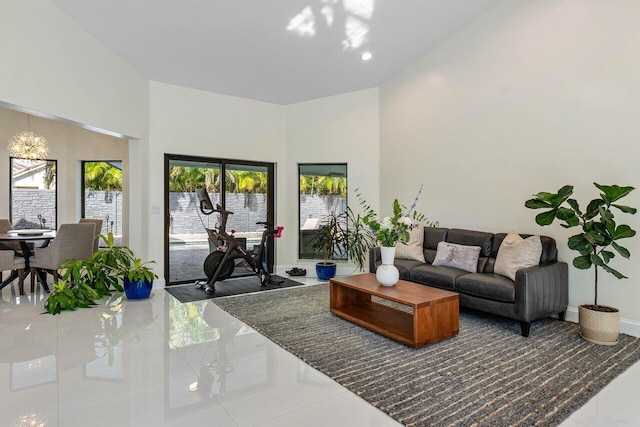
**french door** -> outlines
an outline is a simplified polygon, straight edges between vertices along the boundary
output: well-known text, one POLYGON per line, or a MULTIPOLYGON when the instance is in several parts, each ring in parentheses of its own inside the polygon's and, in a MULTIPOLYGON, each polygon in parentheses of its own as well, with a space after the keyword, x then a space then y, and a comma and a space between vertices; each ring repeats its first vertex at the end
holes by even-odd
MULTIPOLYGON (((272 227, 274 223, 274 164, 258 162, 165 154, 165 278, 167 285, 189 283, 204 279, 203 263, 212 248, 209 246, 206 228, 216 228, 219 220, 218 214, 204 215, 199 209, 198 201, 195 191, 199 188, 206 188, 214 205, 219 204, 226 210, 234 212, 227 221, 227 233, 234 229, 236 238, 250 252, 259 244, 264 226, 255 223, 266 222, 272 227)), ((275 248, 272 239, 267 244, 266 269, 273 271, 275 248)), ((253 274, 244 267, 244 262, 238 261, 232 276, 239 276, 253 274)))

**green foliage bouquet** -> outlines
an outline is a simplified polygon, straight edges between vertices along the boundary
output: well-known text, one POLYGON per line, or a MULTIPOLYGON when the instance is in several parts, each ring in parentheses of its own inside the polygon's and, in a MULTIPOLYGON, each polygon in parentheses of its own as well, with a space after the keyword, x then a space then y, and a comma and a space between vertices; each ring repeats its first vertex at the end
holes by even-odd
POLYGON ((363 199, 360 193, 356 194, 365 213, 363 221, 370 229, 372 235, 380 246, 387 247, 392 247, 399 242, 403 244, 409 241, 410 237, 409 232, 419 224, 423 223, 429 226, 435 226, 438 222, 430 222, 425 215, 416 211, 417 203, 423 191, 422 184, 409 209, 399 203, 398 198, 393 201, 393 216, 388 216, 379 221, 375 212, 363 199))

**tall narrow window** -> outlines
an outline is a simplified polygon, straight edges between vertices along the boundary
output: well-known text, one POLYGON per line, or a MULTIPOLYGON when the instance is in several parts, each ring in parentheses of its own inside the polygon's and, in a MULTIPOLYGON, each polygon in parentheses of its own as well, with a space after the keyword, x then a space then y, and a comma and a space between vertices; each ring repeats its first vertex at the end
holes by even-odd
POLYGON ((101 234, 113 233, 116 244, 121 244, 122 240, 123 220, 122 206, 123 200, 122 188, 123 184, 122 169, 122 161, 82 161, 83 178, 82 213, 82 218, 94 218, 103 220, 101 234))
POLYGON ((299 164, 299 259, 314 259, 321 258, 320 254, 315 254, 312 248, 312 239, 318 229, 323 226, 329 213, 333 212, 339 215, 347 211, 347 164, 299 164))
POLYGON ((11 221, 14 228, 19 229, 57 229, 57 192, 56 188, 57 168, 57 160, 31 160, 16 158, 11 158, 11 221))

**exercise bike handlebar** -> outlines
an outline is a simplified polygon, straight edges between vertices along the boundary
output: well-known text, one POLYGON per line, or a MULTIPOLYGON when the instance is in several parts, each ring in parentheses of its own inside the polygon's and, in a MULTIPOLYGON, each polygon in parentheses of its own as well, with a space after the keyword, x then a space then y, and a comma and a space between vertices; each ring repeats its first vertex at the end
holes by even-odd
POLYGON ((235 213, 231 211, 224 210, 220 204, 216 204, 216 208, 214 212, 219 212, 220 214, 224 214, 228 215, 233 214, 235 213))

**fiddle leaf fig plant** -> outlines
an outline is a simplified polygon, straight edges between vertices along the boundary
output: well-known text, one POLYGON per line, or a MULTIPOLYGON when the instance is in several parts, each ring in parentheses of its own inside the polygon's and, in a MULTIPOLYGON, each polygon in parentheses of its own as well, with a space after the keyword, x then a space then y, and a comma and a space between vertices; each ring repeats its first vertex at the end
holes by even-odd
POLYGON ((571 236, 568 240, 568 247, 580 254, 573 259, 573 265, 579 269, 588 269, 594 266, 595 278, 595 296, 593 309, 598 310, 598 267, 620 279, 628 277, 610 266, 609 262, 618 254, 624 258, 630 258, 630 251, 618 242, 623 239, 635 236, 636 232, 628 225, 620 224, 616 222, 614 213, 636 214, 637 209, 617 203, 635 189, 629 186, 623 187, 616 185, 603 185, 593 183, 600 191, 599 198, 591 200, 583 210, 575 199, 569 198, 573 193, 573 186, 566 185, 559 189, 557 193, 543 192, 535 194, 533 198, 525 202, 526 207, 532 209, 548 209, 536 216, 536 223, 542 226, 551 225, 557 218, 563 227, 570 228, 578 226, 582 229, 581 233, 571 236))

